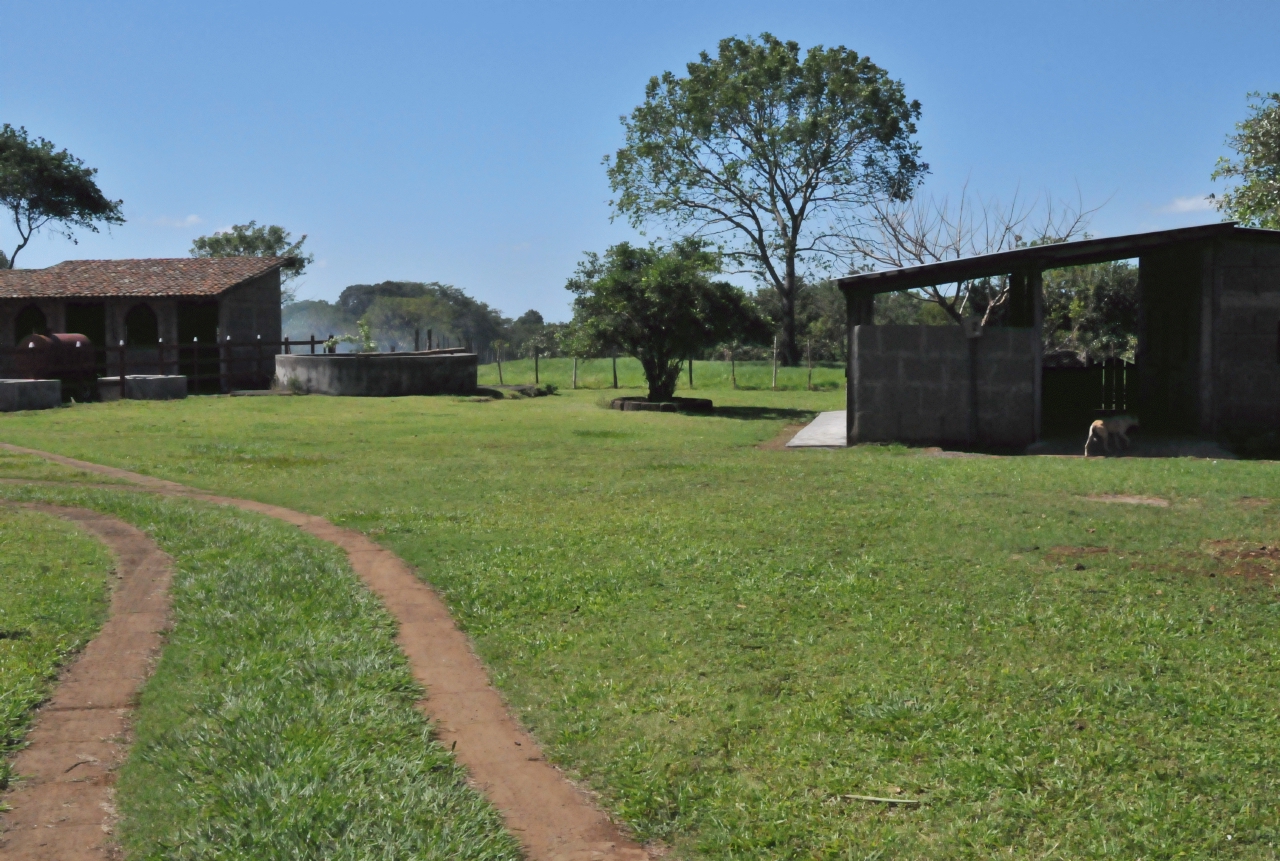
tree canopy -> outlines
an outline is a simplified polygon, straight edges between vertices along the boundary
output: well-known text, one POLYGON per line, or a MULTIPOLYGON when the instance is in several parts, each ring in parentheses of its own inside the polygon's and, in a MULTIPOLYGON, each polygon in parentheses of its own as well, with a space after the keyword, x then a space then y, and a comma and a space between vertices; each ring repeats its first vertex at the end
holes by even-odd
POLYGON ((722 39, 716 58, 703 52, 682 78, 668 71, 649 80, 643 103, 622 119, 627 143, 606 163, 616 212, 638 226, 652 218, 722 241, 726 258, 774 289, 780 297, 781 355, 790 364, 798 359, 795 308, 808 259, 828 253, 833 216, 881 198, 908 199, 926 170, 913 137, 921 106, 906 98, 902 85, 871 61, 843 47, 813 47, 802 55, 799 45, 764 33, 758 39, 722 39))
POLYGON ((230 229, 194 239, 190 255, 201 258, 247 256, 292 258, 282 269, 282 304, 288 304, 296 300, 296 288, 293 283, 315 259, 313 255, 303 253, 302 248, 307 238, 306 233, 294 243, 290 232, 277 225, 259 226, 252 220, 245 225, 233 225, 230 229))
POLYGON ((98 232, 98 224, 124 224, 120 200, 112 201, 103 194, 95 182, 96 169, 85 167, 83 161, 64 150, 56 150, 54 144, 42 138, 32 139, 24 128, 4 124, 0 129, 0 204, 9 210, 20 239, 14 250, 6 255, 0 251, 0 265, 13 269, 18 255, 41 228, 51 226, 69 240, 75 243, 74 228, 80 228, 98 232))
POLYGON ((707 241, 691 236, 678 241, 668 248, 656 243, 643 248, 624 243, 609 248, 603 256, 589 253, 565 287, 574 294, 574 317, 565 340, 571 342, 576 353, 601 353, 617 348, 640 360, 648 385, 649 400, 669 400, 673 394, 683 361, 696 353, 731 340, 759 342, 769 337, 769 329, 743 291, 724 281, 712 281, 710 277, 722 271, 719 256, 707 248, 707 241))
POLYGON ((1252 93, 1252 115, 1236 125, 1236 132, 1226 140, 1238 158, 1220 158, 1212 179, 1240 179, 1240 184, 1214 200, 1216 205, 1227 217, 1248 226, 1280 230, 1280 93, 1265 94, 1252 93))

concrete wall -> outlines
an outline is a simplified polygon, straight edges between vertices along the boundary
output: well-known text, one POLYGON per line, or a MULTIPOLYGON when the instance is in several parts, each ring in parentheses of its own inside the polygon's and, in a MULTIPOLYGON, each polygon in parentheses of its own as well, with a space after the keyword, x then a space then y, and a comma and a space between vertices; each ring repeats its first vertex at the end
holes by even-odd
POLYGON ((394 396, 474 393, 477 386, 478 357, 472 353, 433 355, 398 353, 349 354, 275 355, 275 385, 279 388, 318 394, 349 396, 394 396))
POLYGON ((852 327, 849 386, 850 442, 891 441, 922 444, 970 444, 998 446, 1025 446, 1036 440, 1036 378, 1038 371, 1035 329, 987 327, 980 338, 967 339, 960 326, 882 326, 860 325, 852 327))
POLYGON ((1280 246, 1268 242, 1219 241, 1212 250, 1213 325, 1207 380, 1207 400, 1212 404, 1210 424, 1203 429, 1210 433, 1231 435, 1280 430, 1280 246))

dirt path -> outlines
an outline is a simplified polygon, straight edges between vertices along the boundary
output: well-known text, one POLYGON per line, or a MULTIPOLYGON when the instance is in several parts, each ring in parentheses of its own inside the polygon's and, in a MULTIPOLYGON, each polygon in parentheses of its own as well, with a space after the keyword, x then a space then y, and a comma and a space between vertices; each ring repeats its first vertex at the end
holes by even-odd
POLYGON ((110 835, 114 819, 112 798, 115 770, 124 759, 129 712, 159 650, 168 616, 168 594, 173 562, 144 533, 120 520, 88 510, 45 505, 22 506, 63 517, 103 542, 117 559, 117 583, 111 600, 110 618, 63 677, 50 702, 39 710, 26 747, 17 756, 13 771, 24 778, 3 799, 13 809, 4 815, 0 846, 4 858, 19 861, 39 859, 83 861, 113 857, 110 835))
POLYGON ((514 721, 464 634, 456 627, 443 601, 405 562, 358 531, 340 528, 319 517, 268 504, 210 494, 174 482, 39 451, 0 443, 4 450, 40 456, 54 462, 127 481, 154 492, 232 506, 280 519, 344 550, 356 572, 399 622, 398 643, 407 656, 414 676, 428 691, 421 710, 436 723, 439 737, 469 771, 474 782, 502 814, 507 825, 533 861, 643 861, 651 856, 627 836, 556 768, 545 761, 535 740, 514 721))

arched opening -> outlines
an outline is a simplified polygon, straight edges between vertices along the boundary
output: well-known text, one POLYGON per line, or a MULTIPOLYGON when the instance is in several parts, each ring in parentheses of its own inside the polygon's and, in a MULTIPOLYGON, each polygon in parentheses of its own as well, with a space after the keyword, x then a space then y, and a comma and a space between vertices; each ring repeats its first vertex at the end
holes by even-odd
POLYGON ((155 346, 159 340, 157 316, 147 304, 138 304, 129 310, 125 319, 125 338, 127 346, 155 346))
POLYGON ((34 304, 25 307, 17 316, 15 323, 15 340, 19 340, 33 334, 48 335, 48 328, 46 318, 42 310, 34 304))

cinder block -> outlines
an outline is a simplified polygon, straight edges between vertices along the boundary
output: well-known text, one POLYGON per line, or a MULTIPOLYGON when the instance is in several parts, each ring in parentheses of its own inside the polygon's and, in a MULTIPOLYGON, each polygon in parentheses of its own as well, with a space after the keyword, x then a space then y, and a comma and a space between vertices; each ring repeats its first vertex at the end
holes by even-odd
POLYGON ((132 400, 170 400, 186 398, 188 389, 187 377, 183 375, 126 375, 125 380, 125 390, 122 395, 120 376, 99 378, 98 385, 100 398, 104 401, 117 401, 125 397, 132 400))
POLYGON ((48 409, 61 405, 61 380, 0 379, 0 412, 48 409))

